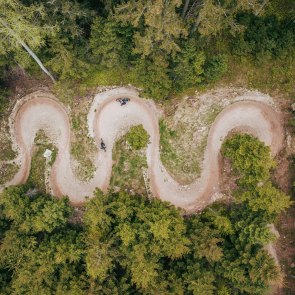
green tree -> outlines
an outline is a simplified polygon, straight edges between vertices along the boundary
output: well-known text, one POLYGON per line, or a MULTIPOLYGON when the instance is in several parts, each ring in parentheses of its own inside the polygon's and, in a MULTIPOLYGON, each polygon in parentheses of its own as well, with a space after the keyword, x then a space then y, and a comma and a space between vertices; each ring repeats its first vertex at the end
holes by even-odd
POLYGON ((181 1, 177 0, 168 1, 158 0, 149 1, 147 0, 134 0, 117 6, 115 10, 115 17, 124 23, 131 23, 133 27, 137 29, 134 35, 134 39, 135 43, 134 52, 139 54, 142 56, 149 56, 159 51, 163 52, 163 55, 170 54, 174 55, 180 49, 176 41, 182 36, 186 36, 186 30, 179 15, 176 13, 176 9, 181 5, 181 1))
POLYGON ((26 6, 17 0, 5 1, 7 0, 0 0, 0 28, 1 26, 0 35, 1 39, 0 48, 0 54, 7 54, 11 52, 15 54, 15 58, 23 64, 27 62, 28 64, 28 58, 24 55, 22 50, 25 49, 29 55, 33 58, 42 70, 54 81, 53 77, 43 64, 36 54, 35 51, 45 44, 45 36, 56 33, 56 27, 47 25, 41 26, 39 20, 43 20, 46 14, 42 5, 34 5, 26 6))
POLYGON ((275 163, 272 159, 270 153, 270 148, 266 146, 256 138, 250 135, 246 134, 236 134, 224 142, 222 149, 222 154, 230 159, 235 172, 240 175, 238 182, 238 184, 246 188, 255 187, 260 182, 264 182, 270 178, 270 169, 275 168, 275 163))
POLYGON ((86 76, 89 68, 89 64, 78 55, 75 51, 75 49, 71 43, 67 39, 61 38, 52 38, 50 42, 50 53, 52 56, 48 62, 47 60, 47 65, 49 65, 55 73, 58 73, 61 80, 64 80, 72 78, 80 79, 86 76))
POLYGON ((275 16, 261 17, 257 17, 250 14, 246 14, 239 17, 239 23, 246 28, 244 32, 236 37, 233 43, 233 52, 239 56, 254 56, 258 61, 269 60, 273 58, 285 58, 289 55, 292 55, 295 43, 295 32, 294 27, 289 20, 279 21, 275 16))
POLYGON ((218 80, 221 77, 225 74, 228 68, 227 61, 227 57, 224 55, 217 55, 207 60, 204 66, 204 74, 205 80, 209 82, 218 80))
POLYGON ((187 285, 187 290, 191 292, 192 292, 193 295, 213 295, 214 293, 215 287, 213 283, 215 278, 212 272, 206 271, 202 269, 196 264, 197 265, 192 265, 188 267, 187 272, 184 276, 185 278, 185 282, 187 285))
POLYGON ((257 280, 261 280, 268 284, 272 282, 272 284, 281 280, 281 276, 279 274, 279 268, 276 264, 273 258, 270 257, 269 254, 262 250, 257 253, 256 256, 252 257, 249 262, 250 268, 249 277, 250 275, 251 280, 255 281, 257 280))
POLYGON ((135 84, 142 88, 143 88, 143 93, 149 97, 157 100, 165 98, 168 96, 172 88, 172 82, 169 76, 168 62, 161 56, 160 55, 153 57, 153 59, 145 58, 147 59, 140 59, 135 62, 135 66, 132 72, 134 77, 135 84))
POLYGON ((94 13, 84 5, 74 0, 65 0, 61 1, 57 0, 46 1, 38 0, 39 4, 44 6, 46 12, 46 16, 42 22, 42 26, 48 24, 57 28, 57 33, 49 35, 47 38, 47 45, 43 50, 47 60, 47 65, 51 67, 59 76, 60 79, 80 79, 85 76, 90 67, 89 62, 90 51, 89 50, 88 40, 86 37, 86 31, 92 20, 94 13))
POLYGON ((132 148, 138 150, 147 147, 148 142, 149 144, 149 140, 150 136, 149 135, 144 128, 143 125, 138 125, 131 127, 129 131, 126 135, 126 139, 128 143, 132 148))
POLYGON ((197 51, 195 42, 188 41, 177 56, 172 74, 174 77, 174 85, 177 90, 183 90, 195 86, 203 80, 203 76, 205 60, 205 55, 203 51, 197 51))
MULTIPOLYGON (((130 280, 139 291, 143 292, 155 290, 161 291, 166 289, 166 283, 163 277, 163 269, 162 260, 170 260, 179 259, 189 251, 189 241, 185 236, 185 232, 186 228, 183 219, 180 215, 178 210, 171 208, 157 200, 150 202, 143 198, 135 196, 131 197, 125 193, 103 195, 99 192, 96 192, 96 196, 87 205, 84 220, 86 227, 87 255, 86 259, 88 272, 100 281, 102 285, 106 284, 109 278, 114 278, 120 269, 130 276, 130 280), (96 207, 99 211, 96 215, 96 207)), ((117 276, 117 280, 123 279, 117 276)))
POLYGON ((261 13, 265 7, 265 1, 255 0, 238 0, 234 1, 228 0, 224 1, 208 0, 186 0, 183 8, 182 15, 192 27, 193 32, 197 30, 202 36, 216 35, 224 30, 229 30, 233 34, 234 34, 243 30, 243 26, 238 23, 236 19, 237 14, 244 12, 253 12, 257 14, 261 13))
POLYGON ((84 252, 81 237, 74 231, 68 230, 51 236, 47 236, 41 241, 35 238, 10 231, 6 235, 0 248, 1 257, 0 262, 0 266, 4 265, 8 269, 13 270, 13 279, 11 283, 11 288, 14 294, 36 294, 40 292, 43 294, 85 294, 85 282, 84 278, 80 276, 80 270, 83 266, 81 261, 84 252))
POLYGON ((212 228, 208 222, 205 222, 200 218, 193 216, 188 222, 188 231, 190 239, 192 242, 193 255, 198 259, 205 258, 208 262, 212 264, 218 261, 222 258, 223 254, 222 247, 221 247, 223 240, 218 230, 212 228))
POLYGON ((266 211, 267 214, 271 216, 274 214, 276 215, 290 206, 292 203, 289 196, 288 196, 281 191, 274 187, 270 181, 261 186, 257 186, 254 190, 244 192, 243 194, 237 197, 237 199, 247 203, 251 209, 251 210, 256 211, 266 211))
POLYGON ((66 223, 72 211, 67 198, 55 199, 47 195, 41 195, 26 186, 12 186, 5 189, 3 193, 1 194, 0 203, 3 207, 3 213, 6 218, 11 221, 13 225, 18 227, 20 231, 34 233, 45 231, 47 232, 51 232, 58 227, 63 227, 66 223))
POLYGON ((104 19, 98 16, 94 21, 91 27, 90 47, 92 51, 92 59, 97 63, 105 67, 110 68, 126 66, 130 62, 132 58, 132 48, 134 44, 133 39, 133 34, 131 26, 123 26, 114 21, 114 19, 104 19))

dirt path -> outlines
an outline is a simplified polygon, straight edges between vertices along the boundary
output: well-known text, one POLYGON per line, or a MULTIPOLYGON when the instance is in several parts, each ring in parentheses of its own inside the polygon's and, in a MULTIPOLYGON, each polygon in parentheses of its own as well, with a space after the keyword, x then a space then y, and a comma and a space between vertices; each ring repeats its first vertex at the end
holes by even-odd
POLYGON ((19 153, 17 161, 21 168, 12 180, 5 185, 17 184, 25 182, 29 173, 32 149, 36 132, 42 128, 56 144, 59 151, 51 172, 50 182, 54 195, 67 195, 73 203, 79 203, 84 201, 86 196, 91 196, 96 186, 106 191, 110 181, 112 165, 112 148, 117 138, 127 131, 131 125, 142 124, 150 135, 150 142, 146 151, 148 167, 148 174, 153 194, 161 199, 169 202, 184 209, 189 212, 202 209, 213 200, 212 196, 219 191, 219 169, 218 156, 223 140, 232 129, 247 129, 271 147, 272 154, 275 155, 282 147, 284 136, 280 115, 271 107, 264 103, 253 101, 236 102, 223 110, 216 118, 210 130, 204 157, 203 170, 200 178, 190 185, 184 186, 178 184, 169 174, 161 163, 159 149, 159 133, 157 109, 152 102, 139 98, 135 90, 127 88, 118 88, 98 94, 95 98, 89 111, 88 118, 89 136, 94 137, 98 146, 102 137, 107 147, 107 152, 98 150, 95 161, 96 171, 92 180, 86 183, 77 179, 71 168, 70 145, 70 125, 67 110, 50 95, 38 92, 33 94, 23 102, 16 106, 11 118, 11 132, 14 145, 18 147, 19 153), (128 97, 132 100, 125 106, 121 107, 115 99, 120 97, 128 97))

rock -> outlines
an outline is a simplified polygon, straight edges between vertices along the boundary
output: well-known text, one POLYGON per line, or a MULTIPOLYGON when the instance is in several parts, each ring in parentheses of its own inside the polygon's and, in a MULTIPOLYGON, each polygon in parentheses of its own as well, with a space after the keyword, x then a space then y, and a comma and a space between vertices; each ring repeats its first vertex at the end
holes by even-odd
POLYGON ((43 155, 45 158, 50 159, 52 154, 52 151, 48 149, 46 149, 43 155))

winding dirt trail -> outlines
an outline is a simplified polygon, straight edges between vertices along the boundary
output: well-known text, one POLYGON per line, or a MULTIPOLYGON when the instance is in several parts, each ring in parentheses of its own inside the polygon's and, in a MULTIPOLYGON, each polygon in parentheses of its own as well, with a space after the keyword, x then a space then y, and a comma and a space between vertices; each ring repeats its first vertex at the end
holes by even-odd
POLYGON ((13 179, 5 185, 18 184, 25 182, 29 174, 32 150, 36 133, 39 129, 44 129, 48 136, 57 144, 58 154, 51 171, 50 182, 54 194, 58 196, 67 195, 73 203, 79 203, 84 201, 86 196, 92 196, 93 192, 96 187, 106 190, 110 181, 112 166, 112 148, 117 138, 132 125, 142 124, 150 135, 150 142, 146 152, 151 189, 154 195, 190 212, 202 209, 211 202, 213 194, 219 192, 219 167, 218 156, 223 140, 231 130, 247 130, 271 147, 272 154, 276 155, 283 145, 284 134, 280 114, 266 104, 255 101, 247 101, 237 102, 224 109, 216 118, 210 130, 204 155, 203 170, 200 178, 195 182, 186 186, 179 185, 169 174, 163 166, 160 159, 159 144, 159 132, 157 111, 155 105, 151 102, 140 98, 135 90, 127 88, 118 88, 98 94, 95 98, 89 111, 88 118, 89 135, 94 137, 98 147, 102 137, 107 147, 107 152, 98 150, 95 161, 96 171, 92 180, 85 182, 79 181, 71 169, 70 142, 70 125, 67 110, 62 104, 56 101, 52 95, 38 92, 32 95, 25 102, 17 104, 11 117, 11 133, 14 145, 18 149, 19 155, 17 160, 20 164, 20 169, 13 179), (132 100, 125 106, 121 107, 115 99, 120 97, 128 97, 132 100))

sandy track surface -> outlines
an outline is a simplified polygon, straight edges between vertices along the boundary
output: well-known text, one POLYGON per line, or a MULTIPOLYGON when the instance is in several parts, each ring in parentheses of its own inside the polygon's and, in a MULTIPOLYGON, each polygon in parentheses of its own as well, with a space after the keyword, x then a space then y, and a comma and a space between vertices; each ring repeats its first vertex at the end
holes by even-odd
POLYGON ((58 196, 67 195, 73 203, 79 203, 84 201, 86 196, 92 197, 94 188, 98 187, 105 191, 108 187, 111 175, 112 165, 112 148, 117 138, 125 132, 133 125, 142 124, 150 135, 150 142, 146 152, 151 190, 156 197, 169 202, 190 212, 202 209, 214 200, 213 195, 219 191, 219 164, 218 157, 223 140, 231 130, 246 130, 259 138, 263 142, 271 147, 272 154, 276 155, 283 145, 284 134, 281 122, 280 114, 267 104, 255 101, 243 101, 234 103, 222 111, 215 120, 210 130, 204 156, 203 168, 201 176, 196 182, 186 186, 179 185, 169 174, 163 166, 160 159, 159 142, 158 112, 154 104, 150 101, 139 98, 138 93, 130 88, 118 88, 98 94, 94 99, 88 115, 89 136, 94 137, 98 146, 102 137, 107 147, 106 153, 98 149, 95 161, 96 170, 93 178, 88 182, 82 182, 75 175, 71 167, 70 144, 70 125, 67 110, 62 104, 56 101, 52 95, 38 92, 32 95, 21 103, 17 104, 11 116, 11 133, 14 145, 18 149, 19 155, 17 160, 20 165, 20 169, 13 179, 5 185, 18 184, 25 182, 29 174, 32 150, 36 133, 39 129, 44 129, 48 136, 57 144, 58 154, 51 171, 50 184, 54 194, 58 196), (120 97, 128 97, 132 100, 122 108, 115 99, 120 97))

